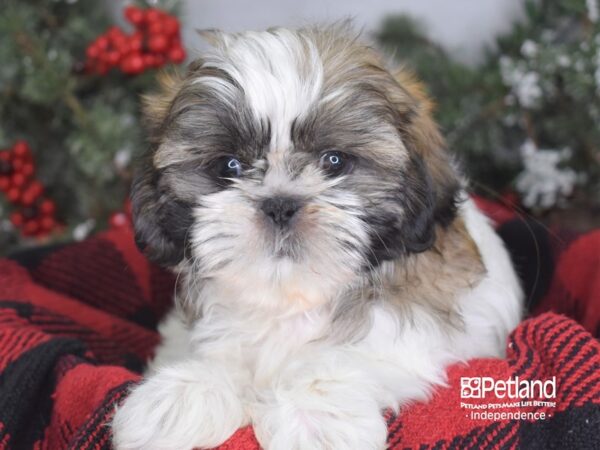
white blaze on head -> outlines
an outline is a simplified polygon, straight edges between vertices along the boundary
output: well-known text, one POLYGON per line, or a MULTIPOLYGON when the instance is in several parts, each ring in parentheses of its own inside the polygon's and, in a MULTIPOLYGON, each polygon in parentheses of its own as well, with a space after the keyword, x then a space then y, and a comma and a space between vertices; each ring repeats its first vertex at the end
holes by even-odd
MULTIPOLYGON (((286 151, 291 145, 290 134, 292 122, 306 114, 319 97, 323 82, 323 65, 315 44, 309 36, 283 29, 268 31, 218 35, 214 51, 205 57, 203 67, 220 69, 228 73, 244 92, 245 101, 259 122, 270 122, 271 132, 270 151, 286 151)), ((223 80, 206 77, 196 80, 213 87, 217 91, 229 98, 231 94, 231 86, 224 86, 223 80)))

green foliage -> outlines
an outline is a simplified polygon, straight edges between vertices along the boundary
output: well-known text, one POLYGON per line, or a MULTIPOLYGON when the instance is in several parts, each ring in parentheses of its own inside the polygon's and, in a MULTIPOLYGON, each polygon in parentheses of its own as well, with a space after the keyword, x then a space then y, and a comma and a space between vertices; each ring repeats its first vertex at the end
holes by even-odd
MULTIPOLYGON (((153 88, 155 74, 153 70, 136 77, 130 77, 114 70, 105 76, 88 75, 82 72, 86 46, 113 24, 104 2, 60 0, 3 0, 0 23, 0 149, 7 148, 20 138, 26 140, 31 146, 37 166, 37 175, 58 206, 58 218, 67 225, 64 235, 58 238, 69 239, 74 226, 92 218, 102 228, 111 213, 123 208, 131 175, 129 167, 121 161, 134 158, 145 147, 140 126, 139 94, 153 88)), ((25 243, 16 232, 7 229, 5 219, 12 208, 0 194, 0 222, 5 226, 0 232, 0 253, 15 245, 25 243)), ((171 11, 177 6, 174 0, 152 5, 171 11)))
POLYGON ((394 51, 398 60, 410 67, 424 80, 437 104, 437 118, 448 139, 450 148, 459 155, 476 185, 486 185, 498 190, 506 189, 525 168, 520 150, 525 142, 533 142, 537 148, 558 150, 569 148, 571 157, 562 162, 579 174, 579 187, 591 203, 600 201, 600 23, 591 20, 584 0, 542 0, 526 2, 526 18, 514 25, 512 31, 498 39, 496 49, 488 53, 482 63, 474 68, 453 60, 441 47, 428 40, 422 27, 407 17, 388 18, 378 35, 379 42, 385 47, 394 51))

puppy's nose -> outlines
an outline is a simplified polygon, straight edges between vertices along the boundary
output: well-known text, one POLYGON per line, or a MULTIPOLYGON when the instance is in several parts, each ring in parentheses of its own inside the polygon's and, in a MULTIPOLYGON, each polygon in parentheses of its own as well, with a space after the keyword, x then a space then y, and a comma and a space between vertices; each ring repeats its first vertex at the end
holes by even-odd
POLYGON ((287 197, 275 197, 264 200, 261 206, 261 208, 265 215, 271 219, 275 224, 282 227, 288 225, 291 220, 296 213, 302 206, 298 200, 287 197))

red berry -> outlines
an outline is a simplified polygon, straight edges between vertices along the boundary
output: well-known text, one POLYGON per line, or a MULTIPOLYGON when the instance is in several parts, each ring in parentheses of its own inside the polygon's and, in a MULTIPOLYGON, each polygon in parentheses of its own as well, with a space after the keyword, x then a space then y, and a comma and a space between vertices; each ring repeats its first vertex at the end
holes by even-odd
POLYGON ((124 11, 124 15, 129 22, 134 25, 139 25, 143 23, 144 19, 144 15, 143 11, 139 8, 134 6, 127 6, 124 11))
POLYGON ((95 67, 96 74, 97 73, 101 75, 105 75, 110 70, 110 66, 107 63, 103 62, 99 62, 95 67))
POLYGON ((21 188, 25 183, 27 180, 23 173, 16 173, 12 175, 11 180, 12 185, 15 187, 21 188))
POLYGON ((0 161, 8 161, 11 159, 11 155, 9 151, 3 150, 4 151, 0 151, 0 161))
POLYGON ((148 34, 152 36, 162 34, 164 31, 164 26, 162 22, 161 21, 157 21, 152 23, 148 26, 148 34))
POLYGON ((116 228, 122 227, 128 224, 128 219, 125 213, 121 212, 119 212, 111 215, 109 219, 109 224, 110 222, 111 227, 116 228))
POLYGON ((184 49, 180 46, 173 46, 168 52, 168 56, 169 60, 175 63, 180 63, 184 61, 186 56, 184 49))
POLYGON ((7 191, 6 196, 10 203, 17 203, 19 200, 21 196, 21 190, 16 187, 12 187, 7 191))
POLYGON ((160 54, 156 54, 155 56, 154 54, 155 62, 154 67, 158 68, 164 65, 166 60, 164 55, 160 54))
POLYGON ((124 32, 119 28, 116 26, 112 26, 106 31, 105 35, 108 37, 109 41, 112 41, 115 37, 120 36, 124 36, 124 32))
POLYGON ((142 50, 143 48, 144 38, 142 33, 136 32, 128 38, 128 43, 130 51, 137 52, 142 50))
POLYGON ((117 66, 121 58, 121 54, 118 51, 112 50, 107 53, 105 61, 110 66, 117 66))
POLYGON ((150 50, 157 53, 161 53, 165 52, 168 48, 169 43, 167 37, 162 34, 158 34, 150 37, 148 42, 148 46, 150 50))
POLYGON ((53 201, 49 199, 45 199, 47 200, 43 200, 39 207, 39 209, 42 213, 42 214, 50 216, 54 213, 56 208, 55 205, 54 201, 53 201))
POLYGON ((29 191, 25 191, 21 197, 21 203, 25 206, 31 206, 35 202, 37 197, 31 192, 29 191))
POLYGON ((169 16, 167 17, 166 17, 163 24, 164 28, 164 32, 168 35, 172 36, 178 34, 180 28, 179 21, 173 17, 169 16))
POLYGON ((8 190, 11 185, 10 180, 11 179, 7 176, 0 176, 0 191, 5 192, 8 190))
POLYGON ((152 67, 156 67, 156 59, 154 55, 152 54, 147 53, 142 55, 144 64, 144 66, 149 68, 152 67))
POLYGON ((12 162, 12 167, 14 172, 20 172, 25 164, 25 163, 22 159, 18 158, 20 159, 15 158, 12 162))
POLYGON ((19 212, 13 212, 10 217, 11 222, 15 227, 19 227, 23 225, 24 221, 24 219, 23 215, 19 212))
POLYGON ((127 74, 137 74, 143 71, 145 67, 143 58, 141 54, 135 53, 129 55, 121 61, 120 67, 123 72, 127 74))
POLYGON ((160 11, 154 8, 150 8, 145 11, 145 19, 147 23, 151 24, 159 21, 162 19, 163 15, 160 11))
POLYGON ((25 223, 23 227, 23 234, 27 236, 31 236, 33 235, 38 231, 39 227, 38 223, 34 220, 30 220, 25 223))
POLYGON ((32 194, 36 199, 43 193, 44 189, 43 185, 38 181, 33 181, 29 186, 27 189, 27 192, 31 192, 32 194))
POLYGON ((95 46, 100 50, 103 51, 108 49, 109 44, 109 40, 107 36, 103 35, 102 35, 97 38, 95 42, 95 46))
POLYGON ((30 156, 30 150, 28 144, 24 141, 18 141, 14 144, 13 148, 13 152, 16 157, 21 158, 25 158, 29 156, 30 156))
POLYGON ((55 220, 51 217, 42 217, 40 221, 41 228, 46 231, 49 231, 53 229, 56 224, 55 220))
POLYGON ((117 35, 111 39, 111 42, 115 50, 123 54, 127 53, 130 49, 129 42, 128 38, 123 35, 117 35))
POLYGON ((97 59, 100 53, 100 50, 95 44, 91 44, 86 50, 86 54, 89 59, 97 59))
POLYGON ((33 164, 31 163, 26 163, 21 170, 21 174, 24 176, 28 178, 32 176, 35 172, 35 168, 33 164))

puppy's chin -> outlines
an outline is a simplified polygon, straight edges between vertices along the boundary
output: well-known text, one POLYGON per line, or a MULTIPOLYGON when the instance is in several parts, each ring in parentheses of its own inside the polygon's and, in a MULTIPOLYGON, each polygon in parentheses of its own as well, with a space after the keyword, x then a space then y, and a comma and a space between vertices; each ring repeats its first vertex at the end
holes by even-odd
MULTIPOLYGON (((214 290, 213 294, 227 304, 233 304, 255 310, 256 308, 284 313, 297 313, 324 306, 359 279, 358 274, 341 263, 335 264, 313 257, 306 256, 299 260, 294 260, 286 256, 274 255, 270 256, 249 254, 233 261, 214 272, 210 278, 203 283, 203 289, 214 290)), ((202 274, 192 272, 188 274, 194 279, 202 274)))

